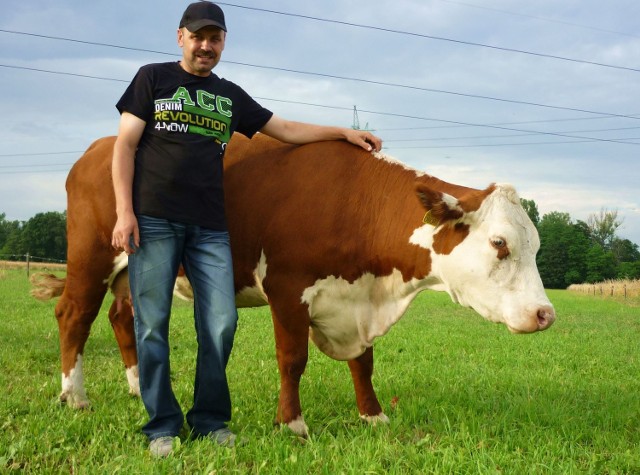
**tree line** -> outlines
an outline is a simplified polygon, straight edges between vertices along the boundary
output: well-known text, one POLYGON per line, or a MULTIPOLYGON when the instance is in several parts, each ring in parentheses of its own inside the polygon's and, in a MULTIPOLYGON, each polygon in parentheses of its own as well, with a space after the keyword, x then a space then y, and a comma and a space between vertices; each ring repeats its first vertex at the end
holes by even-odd
POLYGON ((540 220, 537 206, 533 200, 521 199, 522 205, 538 230, 541 244, 537 257, 537 264, 545 288, 565 289, 572 284, 593 283, 611 279, 640 279, 640 253, 638 245, 629 240, 618 237, 616 233, 622 222, 617 211, 602 210, 589 216, 587 222, 578 220, 574 222, 568 213, 552 212, 545 214, 540 220))
MULTIPOLYGON (((537 265, 545 288, 563 289, 572 284, 593 283, 611 279, 640 279, 640 253, 639 246, 627 239, 622 239, 615 234, 622 223, 616 211, 603 210, 590 216, 587 221, 573 221, 568 213, 551 212, 540 218, 536 203, 532 200, 521 199, 522 205, 538 230, 541 246, 537 256, 537 265)), ((27 221, 8 221, 4 212, 0 214, 0 259, 23 261, 28 254, 34 260, 65 262, 67 245, 66 232, 66 212, 46 212, 37 214, 27 221)))
POLYGON ((66 262, 67 241, 66 236, 66 212, 49 212, 39 213, 27 221, 7 221, 5 213, 0 213, 0 259, 5 260, 24 261, 27 255, 33 256, 34 260, 40 260, 48 262, 66 262))

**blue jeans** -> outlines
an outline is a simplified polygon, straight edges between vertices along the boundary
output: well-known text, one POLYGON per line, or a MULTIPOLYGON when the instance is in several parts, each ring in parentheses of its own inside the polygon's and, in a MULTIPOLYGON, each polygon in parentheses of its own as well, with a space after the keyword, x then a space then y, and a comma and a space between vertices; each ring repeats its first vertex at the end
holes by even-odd
POLYGON ((231 402, 225 369, 232 349, 237 322, 234 292, 233 271, 228 233, 209 230, 198 226, 178 223, 142 215, 137 217, 140 233, 140 246, 129 257, 129 276, 134 309, 134 317, 141 393, 144 404, 149 415, 149 420, 142 430, 152 440, 160 436, 178 436, 184 422, 183 414, 171 387, 169 355, 169 321, 175 280, 181 263, 193 288, 195 326, 198 345, 193 404, 187 415, 187 421, 195 435, 204 435, 224 427, 231 418, 231 402))

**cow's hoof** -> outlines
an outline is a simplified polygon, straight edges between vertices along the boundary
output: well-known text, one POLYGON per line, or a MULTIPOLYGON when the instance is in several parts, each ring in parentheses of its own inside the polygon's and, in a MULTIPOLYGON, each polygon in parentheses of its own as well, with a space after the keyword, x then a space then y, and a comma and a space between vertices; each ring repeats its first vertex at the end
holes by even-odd
POLYGON ((60 402, 65 404, 69 407, 73 409, 82 410, 90 408, 90 401, 86 396, 82 396, 72 392, 62 392, 59 397, 60 402))
POLYGON ((135 387, 131 387, 130 385, 129 391, 129 395, 140 398, 141 396, 141 394, 139 386, 135 387))
POLYGON ((282 423, 275 421, 275 425, 285 426, 294 433, 294 434, 303 439, 307 439, 309 434, 307 426, 302 415, 301 415, 296 419, 287 423, 282 423))
POLYGON ((374 426, 380 424, 389 424, 390 420, 388 416, 381 412, 380 414, 374 416, 366 415, 360 415, 361 420, 362 420, 369 424, 374 426))
POLYGON ((139 379, 138 366, 134 365, 126 369, 126 373, 127 379, 129 386, 129 394, 137 397, 141 397, 140 387, 139 383, 139 379))

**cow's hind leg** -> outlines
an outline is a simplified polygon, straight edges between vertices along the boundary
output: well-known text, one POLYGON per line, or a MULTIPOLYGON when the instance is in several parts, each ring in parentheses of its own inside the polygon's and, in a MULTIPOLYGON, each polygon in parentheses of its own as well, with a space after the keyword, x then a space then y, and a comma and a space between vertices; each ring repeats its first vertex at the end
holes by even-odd
POLYGON ((383 412, 376 395, 372 383, 372 379, 374 362, 373 353, 373 348, 369 347, 362 355, 348 362, 354 385, 356 396, 356 400, 361 419, 372 424, 379 423, 388 423, 389 419, 383 412))
POLYGON ((135 337, 133 315, 133 309, 130 296, 128 274, 126 269, 120 272, 113 280, 111 284, 111 290, 114 296, 114 300, 109 311, 109 319, 120 350, 122 359, 125 365, 126 375, 129 387, 129 394, 137 396, 140 396, 138 364, 135 337))
POLYGON ((60 395, 61 402, 65 402, 71 408, 80 409, 89 408, 89 402, 84 385, 83 360, 84 347, 90 332, 90 328, 98 313, 102 299, 106 290, 105 288, 100 297, 96 297, 87 307, 72 300, 64 293, 56 307, 55 312, 59 329, 62 370, 62 391, 60 395))
POLYGON ((129 387, 129 394, 137 396, 140 396, 140 391, 139 378, 135 340, 132 308, 129 299, 121 300, 116 298, 111 305, 109 312, 109 319, 121 352, 121 356, 125 366, 126 375, 129 387))
POLYGON ((306 311, 299 305, 290 307, 285 311, 274 307, 273 302, 271 305, 275 336, 276 352, 280 374, 280 393, 277 412, 276 423, 287 425, 294 433, 302 437, 308 437, 308 428, 303 419, 299 394, 299 386, 301 377, 304 372, 308 358, 308 347, 309 321, 306 311), (293 311, 291 307, 295 307, 298 311, 293 311))

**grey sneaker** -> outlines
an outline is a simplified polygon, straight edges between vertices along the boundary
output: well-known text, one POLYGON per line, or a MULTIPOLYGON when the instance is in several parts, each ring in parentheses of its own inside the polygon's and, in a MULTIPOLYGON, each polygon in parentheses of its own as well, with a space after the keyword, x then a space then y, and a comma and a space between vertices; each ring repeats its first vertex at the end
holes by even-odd
POLYGON ((207 438, 217 443, 218 445, 226 447, 234 447, 236 442, 236 435, 229 428, 225 427, 207 434, 207 438))
POLYGON ((167 457, 172 452, 173 448, 173 437, 169 436, 163 436, 155 439, 150 442, 149 449, 152 456, 160 458, 167 457))

